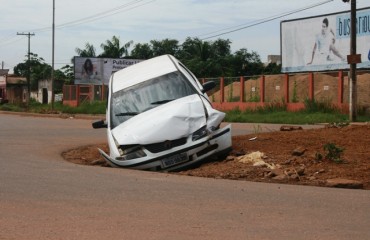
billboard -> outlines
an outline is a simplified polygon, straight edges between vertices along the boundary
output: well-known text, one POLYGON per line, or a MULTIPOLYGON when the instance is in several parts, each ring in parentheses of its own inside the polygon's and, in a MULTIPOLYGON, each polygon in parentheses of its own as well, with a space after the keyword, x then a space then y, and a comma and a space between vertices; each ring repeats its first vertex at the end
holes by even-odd
POLYGON ((143 61, 138 59, 103 58, 87 57, 74 57, 74 66, 75 84, 81 84, 108 85, 109 79, 112 73, 137 63, 143 61))
MULTIPOLYGON (((347 57, 350 53, 350 21, 351 23, 350 11, 317 16, 307 18, 295 19, 281 22, 281 45, 282 67, 282 72, 326 71, 330 70, 349 69, 349 65, 347 62, 347 57)), ((357 68, 370 68, 370 8, 357 9, 357 54, 361 54, 361 63, 357 64, 357 68)))

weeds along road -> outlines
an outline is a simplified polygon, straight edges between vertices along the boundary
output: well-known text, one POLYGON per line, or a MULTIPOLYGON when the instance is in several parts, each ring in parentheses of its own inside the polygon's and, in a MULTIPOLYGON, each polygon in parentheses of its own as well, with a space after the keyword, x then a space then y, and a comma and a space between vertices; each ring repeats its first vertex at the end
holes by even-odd
POLYGON ((64 161, 59 154, 63 151, 77 146, 105 142, 105 129, 95 130, 91 128, 91 120, 27 117, 0 113, 0 239, 190 239, 370 239, 369 223, 370 219, 370 192, 362 190, 351 190, 258 183, 189 177, 150 172, 76 165, 64 161))

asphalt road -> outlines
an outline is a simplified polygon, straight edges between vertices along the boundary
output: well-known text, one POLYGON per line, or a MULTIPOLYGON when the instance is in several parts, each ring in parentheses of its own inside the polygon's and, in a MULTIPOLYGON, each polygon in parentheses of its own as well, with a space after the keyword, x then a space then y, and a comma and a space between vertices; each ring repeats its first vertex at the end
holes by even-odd
MULTIPOLYGON (((95 130, 91 128, 92 120, 28 117, 0 113, 0 239, 142 239, 316 239, 370 239, 370 191, 271 184, 180 176, 162 173, 76 165, 63 160, 59 153, 77 146, 105 142, 105 129, 95 130)), ((235 130, 243 127, 235 124, 235 130)), ((254 131, 255 127, 251 126, 248 131, 254 131)))

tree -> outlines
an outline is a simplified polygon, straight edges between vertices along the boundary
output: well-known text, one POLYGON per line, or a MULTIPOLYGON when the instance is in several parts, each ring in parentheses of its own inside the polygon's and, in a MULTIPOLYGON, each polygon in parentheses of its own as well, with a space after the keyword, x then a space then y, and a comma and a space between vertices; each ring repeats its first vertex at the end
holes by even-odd
POLYGON ((129 55, 128 52, 129 47, 130 47, 133 42, 134 41, 130 41, 121 46, 120 40, 118 37, 114 36, 113 35, 112 40, 106 40, 106 42, 101 44, 101 48, 103 49, 103 53, 99 55, 99 57, 116 58, 121 58, 121 57, 129 55))
POLYGON ((61 72, 62 72, 65 78, 65 83, 68 84, 72 84, 74 81, 74 67, 71 65, 66 65, 61 68, 61 72))
POLYGON ((150 45, 147 43, 143 44, 137 43, 139 44, 136 44, 131 52, 131 56, 132 58, 141 59, 149 59, 153 57, 153 52, 150 45))
MULTIPOLYGON (((52 68, 49 64, 45 63, 43 58, 38 56, 37 54, 31 53, 30 54, 30 58, 29 62, 31 70, 30 75, 30 86, 31 90, 37 90, 38 88, 38 84, 39 80, 42 80, 51 79, 51 72, 52 68)), ((13 70, 15 74, 19 76, 25 77, 27 76, 28 68, 28 58, 24 63, 20 63, 15 66, 13 70)), ((59 86, 61 86, 66 79, 67 78, 63 72, 57 69, 54 73, 54 79, 58 82, 60 82, 59 86)), ((61 92, 61 88, 62 87, 57 87, 55 92, 61 92)))
MULTIPOLYGON (((198 77, 217 77, 249 76, 263 74, 275 74, 281 72, 281 65, 271 64, 264 67, 259 55, 255 51, 249 52, 247 49, 243 48, 233 53, 231 51, 231 41, 228 39, 218 39, 214 41, 204 41, 198 38, 188 38, 180 45, 178 41, 174 39, 152 40, 148 43, 141 44, 141 43, 136 44, 130 54, 130 58, 143 59, 147 59, 166 54, 170 54, 176 57, 182 62, 198 77)), ((127 42, 123 47, 118 37, 113 36, 111 40, 107 40, 106 42, 101 44, 101 48, 105 51, 97 57, 119 58, 129 56, 129 48, 134 41, 127 42)), ((76 48, 76 51, 80 56, 91 57, 95 56, 95 49, 91 44, 87 43, 84 50, 76 48)))
POLYGON ((217 39, 217 40, 211 43, 212 53, 213 51, 213 57, 218 58, 222 58, 227 57, 231 55, 231 46, 230 48, 231 41, 227 39, 228 40, 221 39, 217 39))
POLYGON ((31 90, 37 90, 38 86, 38 81, 41 79, 49 79, 51 76, 51 66, 45 63, 43 58, 42 57, 38 57, 38 55, 33 53, 30 53, 30 58, 29 62, 27 58, 24 63, 21 63, 17 64, 14 68, 14 73, 19 76, 26 77, 27 77, 28 70, 28 66, 30 66, 31 71, 30 72, 30 86, 31 90))
POLYGON ((202 61, 207 61, 211 56, 211 47, 209 43, 210 42, 205 42, 201 40, 198 38, 191 38, 189 36, 181 46, 179 53, 179 57, 183 60, 187 60, 191 59, 196 58, 202 61))
POLYGON ((85 49, 76 48, 75 50, 77 54, 81 57, 96 57, 96 53, 95 48, 92 44, 89 44, 88 41, 85 45, 85 49))
POLYGON ((264 67, 263 74, 280 74, 281 72, 281 64, 271 63, 268 64, 268 65, 264 67))
MULTIPOLYGON (((63 91, 63 85, 65 84, 69 84, 71 83, 69 78, 67 77, 63 71, 58 69, 54 71, 54 90, 55 93, 62 93, 63 91)), ((67 66, 69 66, 68 64, 67 66)))
POLYGON ((229 40, 217 39, 216 41, 209 43, 211 44, 211 48, 214 70, 219 76, 233 76, 232 56, 231 51, 231 45, 230 47, 231 41, 229 40))
POLYGON ((263 64, 260 59, 260 57, 257 53, 253 51, 250 54, 247 49, 243 48, 237 51, 236 51, 233 57, 232 65, 234 69, 233 72, 234 76, 249 76, 258 75, 262 73, 264 68, 263 64))
POLYGON ((182 44, 178 55, 181 61, 197 76, 206 76, 208 77, 213 76, 214 71, 213 64, 212 51, 210 43, 206 41, 203 41, 198 38, 187 38, 183 44, 182 44))
POLYGON ((177 57, 179 49, 178 41, 174 39, 166 39, 159 41, 155 40, 151 40, 150 42, 152 45, 153 57, 160 56, 166 54, 170 54, 176 57, 177 57))

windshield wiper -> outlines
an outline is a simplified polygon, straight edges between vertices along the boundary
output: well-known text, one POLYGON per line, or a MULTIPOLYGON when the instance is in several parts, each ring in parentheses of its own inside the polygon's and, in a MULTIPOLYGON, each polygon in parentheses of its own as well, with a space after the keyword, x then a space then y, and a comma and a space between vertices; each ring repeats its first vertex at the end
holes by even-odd
POLYGON ((176 99, 169 99, 165 100, 162 100, 150 103, 153 104, 162 104, 167 103, 176 99))
POLYGON ((137 112, 124 112, 126 113, 120 113, 114 115, 116 116, 134 116, 140 114, 137 112))

